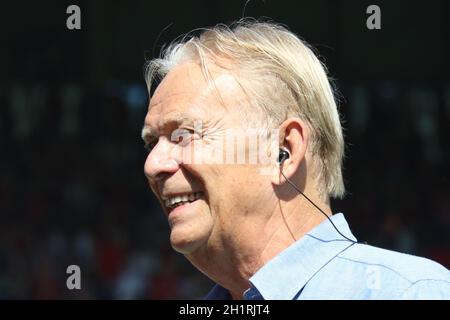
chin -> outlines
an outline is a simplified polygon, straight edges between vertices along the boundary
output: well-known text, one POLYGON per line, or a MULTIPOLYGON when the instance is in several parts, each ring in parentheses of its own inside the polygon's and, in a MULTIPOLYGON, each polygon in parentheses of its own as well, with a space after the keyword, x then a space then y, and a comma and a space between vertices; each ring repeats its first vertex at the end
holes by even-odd
POLYGON ((181 225, 180 228, 176 227, 172 229, 170 236, 170 240, 172 248, 176 251, 184 255, 190 255, 197 251, 200 247, 205 246, 207 240, 207 236, 203 236, 195 233, 195 232, 187 230, 181 230, 181 225))

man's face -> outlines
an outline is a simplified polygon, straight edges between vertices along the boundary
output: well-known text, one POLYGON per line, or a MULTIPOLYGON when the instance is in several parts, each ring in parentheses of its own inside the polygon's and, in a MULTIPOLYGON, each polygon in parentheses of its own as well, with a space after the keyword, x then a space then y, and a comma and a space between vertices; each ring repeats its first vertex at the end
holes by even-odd
POLYGON ((266 199, 271 186, 269 177, 261 174, 261 166, 253 164, 230 164, 224 163, 230 148, 225 147, 226 134, 248 128, 248 122, 240 111, 244 108, 248 108, 244 94, 237 83, 230 75, 214 66, 210 67, 214 85, 205 80, 199 65, 192 63, 183 63, 175 68, 164 78, 151 99, 143 130, 144 140, 153 147, 146 160, 144 170, 150 186, 160 202, 168 219, 171 230, 170 240, 174 249, 184 254, 194 254, 198 249, 222 250, 225 243, 239 240, 254 224, 258 216, 264 212, 266 199), (219 163, 212 163, 211 152, 223 151, 223 157, 219 157, 219 163))

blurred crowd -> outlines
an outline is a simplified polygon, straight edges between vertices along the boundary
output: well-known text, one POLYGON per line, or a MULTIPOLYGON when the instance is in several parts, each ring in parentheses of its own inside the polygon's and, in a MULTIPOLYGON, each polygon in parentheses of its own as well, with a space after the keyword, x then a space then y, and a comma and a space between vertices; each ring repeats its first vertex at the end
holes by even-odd
MULTIPOLYGON (((46 299, 59 298, 114 299, 130 299, 203 298, 213 283, 169 247, 167 222, 148 186, 142 170, 146 155, 140 135, 148 99, 145 85, 113 81, 101 88, 92 88, 79 83, 49 84, 11 84, 0 87, 0 299, 21 298, 46 299), (82 290, 68 290, 66 286, 66 267, 73 264, 80 265, 82 290)), ((365 81, 356 83, 337 83, 341 93, 339 97, 347 145, 344 167, 344 176, 348 193, 345 199, 331 202, 335 212, 344 212, 356 236, 370 244, 431 258, 450 268, 450 161, 450 85, 443 83, 411 83, 387 81, 365 81)))

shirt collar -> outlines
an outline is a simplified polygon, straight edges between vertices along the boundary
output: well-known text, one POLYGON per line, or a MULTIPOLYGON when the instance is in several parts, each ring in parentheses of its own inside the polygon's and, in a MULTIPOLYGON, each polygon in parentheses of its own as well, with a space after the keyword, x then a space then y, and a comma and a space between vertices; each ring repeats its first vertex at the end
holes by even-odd
MULTIPOLYGON (((334 228, 328 219, 326 219, 301 238, 268 262, 250 278, 251 288, 244 293, 245 299, 254 299, 263 298, 268 300, 285 299, 291 299, 295 298, 306 284, 320 269, 341 252, 353 244, 349 241, 343 238, 334 228)), ((329 217, 341 233, 352 240, 357 241, 351 232, 347 222, 343 214, 339 213, 329 217)), ((223 287, 216 285, 207 296, 206 299, 227 299, 231 298, 229 292, 223 287)))
MULTIPOLYGON (((267 263, 251 277, 250 282, 252 286, 244 295, 255 295, 255 288, 259 292, 264 299, 274 300, 277 299, 292 299, 297 296, 306 284, 320 269, 341 252, 353 244, 349 241, 343 238, 334 228, 328 219, 326 219, 304 236, 286 249, 267 263)), ((339 213, 330 217, 330 218, 340 232, 350 239, 356 241, 342 213, 339 213)))
POLYGON ((204 299, 207 300, 232 300, 232 297, 228 290, 224 288, 218 284, 216 284, 207 295, 204 299))

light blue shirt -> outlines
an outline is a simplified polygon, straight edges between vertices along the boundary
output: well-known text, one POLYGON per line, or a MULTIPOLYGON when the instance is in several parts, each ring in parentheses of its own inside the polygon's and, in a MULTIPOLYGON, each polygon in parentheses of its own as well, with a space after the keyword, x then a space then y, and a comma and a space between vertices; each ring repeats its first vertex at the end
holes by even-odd
MULTIPOLYGON (((360 243, 353 243, 339 235, 328 220, 325 220, 300 239, 276 256, 255 273, 250 279, 251 287, 244 294, 244 298, 249 300, 262 299, 272 300, 279 299, 287 300, 318 299, 450 299, 450 271, 439 264, 428 259, 383 249, 360 243)), ((341 233, 352 240, 356 241, 342 213, 331 216, 333 222, 341 233)), ((205 299, 231 299, 229 292, 217 284, 205 299)))

